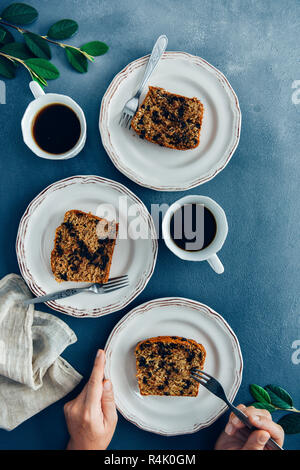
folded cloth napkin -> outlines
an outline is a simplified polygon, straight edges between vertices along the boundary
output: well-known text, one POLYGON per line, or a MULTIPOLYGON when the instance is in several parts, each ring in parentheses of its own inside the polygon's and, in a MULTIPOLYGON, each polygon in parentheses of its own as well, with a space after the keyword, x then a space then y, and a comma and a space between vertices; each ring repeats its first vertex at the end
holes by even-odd
POLYGON ((35 311, 33 305, 24 306, 21 301, 31 296, 30 292, 21 277, 15 274, 9 274, 0 281, 0 427, 10 431, 32 416, 69 393, 81 380, 82 376, 60 356, 67 346, 77 341, 76 335, 64 322, 51 314, 35 311))

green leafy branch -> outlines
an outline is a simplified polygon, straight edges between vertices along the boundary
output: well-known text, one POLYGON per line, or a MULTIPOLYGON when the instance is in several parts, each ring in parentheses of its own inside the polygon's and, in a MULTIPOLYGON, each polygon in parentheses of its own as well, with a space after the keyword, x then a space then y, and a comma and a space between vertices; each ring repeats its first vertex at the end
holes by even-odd
POLYGON ((294 407, 293 400, 289 393, 281 387, 271 384, 264 387, 254 384, 250 384, 250 393, 256 401, 251 405, 259 409, 265 409, 272 413, 276 411, 282 410, 290 412, 279 419, 278 424, 282 426, 286 434, 295 434, 300 433, 300 410, 294 407))
POLYGON ((39 82, 42 87, 47 85, 47 79, 55 79, 59 77, 59 71, 50 61, 52 57, 51 50, 49 44, 55 45, 64 49, 67 60, 75 70, 81 73, 86 73, 88 70, 88 61, 93 62, 95 57, 105 54, 108 50, 108 46, 104 43, 99 41, 91 41, 79 47, 73 46, 60 41, 72 37, 78 31, 78 26, 77 22, 71 19, 63 19, 57 22, 50 27, 47 35, 39 35, 21 27, 31 23, 37 19, 38 15, 37 10, 33 7, 24 3, 13 3, 4 9, 0 16, 0 75, 9 78, 14 78, 17 64, 20 64, 26 68, 33 79, 39 82), (12 28, 22 35, 24 42, 16 42, 8 27, 12 28))

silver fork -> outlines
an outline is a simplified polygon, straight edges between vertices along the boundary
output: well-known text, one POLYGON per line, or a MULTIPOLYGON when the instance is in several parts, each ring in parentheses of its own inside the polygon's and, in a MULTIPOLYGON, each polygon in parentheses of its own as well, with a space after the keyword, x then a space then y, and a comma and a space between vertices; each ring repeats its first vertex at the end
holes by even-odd
MULTIPOLYGON (((191 373, 191 377, 202 385, 212 393, 227 404, 230 410, 252 431, 258 429, 250 423, 249 417, 239 409, 232 404, 227 398, 223 388, 221 384, 213 377, 207 373, 202 370, 196 369, 192 369, 191 373)), ((268 447, 275 450, 285 450, 277 444, 271 437, 267 443, 268 447)))
POLYGON ((154 46, 148 62, 146 68, 141 84, 138 90, 135 95, 131 99, 127 101, 124 107, 120 117, 119 124, 129 128, 132 119, 138 108, 139 103, 139 99, 145 85, 149 79, 152 73, 156 67, 161 57, 166 49, 168 43, 168 39, 165 35, 161 35, 157 40, 154 46))
POLYGON ((58 291, 54 293, 35 298, 27 299, 21 302, 25 305, 40 303, 49 301, 56 300, 71 296, 87 291, 92 292, 98 294, 102 294, 109 293, 114 291, 129 286, 128 275, 124 275, 109 279, 111 280, 104 284, 95 283, 86 287, 74 288, 67 289, 62 291, 58 291))

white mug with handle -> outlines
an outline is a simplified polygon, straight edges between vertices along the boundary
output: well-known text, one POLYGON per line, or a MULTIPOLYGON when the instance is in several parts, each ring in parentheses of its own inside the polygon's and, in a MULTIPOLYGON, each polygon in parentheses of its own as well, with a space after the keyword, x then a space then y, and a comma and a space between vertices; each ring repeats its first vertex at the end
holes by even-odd
POLYGON ((28 105, 21 122, 22 133, 25 144, 38 156, 42 158, 56 160, 65 160, 75 157, 83 148, 85 144, 87 128, 85 116, 80 106, 71 98, 65 95, 52 93, 46 93, 37 82, 31 81, 29 85, 31 91, 35 99, 28 105), (38 146, 33 136, 32 128, 38 113, 45 107, 52 104, 56 104, 58 103, 69 107, 76 115, 80 123, 80 127, 81 129, 79 138, 75 146, 66 152, 61 154, 55 154, 49 153, 38 146))
POLYGON ((207 261, 214 271, 218 274, 222 274, 224 271, 224 267, 216 253, 222 248, 228 233, 228 225, 226 215, 223 209, 212 199, 206 196, 190 195, 180 199, 170 206, 164 216, 162 224, 162 233, 167 247, 176 255, 183 260, 194 261, 207 261), (216 222, 216 233, 210 244, 204 248, 196 251, 187 251, 179 247, 174 241, 171 235, 171 220, 176 211, 187 204, 197 204, 202 205, 210 211, 214 217, 216 222))

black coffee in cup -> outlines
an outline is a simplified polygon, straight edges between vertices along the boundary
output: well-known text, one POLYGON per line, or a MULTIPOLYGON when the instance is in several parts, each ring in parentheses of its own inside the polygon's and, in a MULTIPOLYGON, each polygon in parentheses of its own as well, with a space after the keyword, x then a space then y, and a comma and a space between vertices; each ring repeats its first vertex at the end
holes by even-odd
POLYGON ((79 119, 76 113, 67 105, 60 103, 52 103, 42 108, 37 114, 33 122, 32 129, 32 134, 36 143, 42 150, 51 154, 63 154, 71 150, 77 143, 81 134, 81 127, 79 119))
POLYGON ((217 231, 217 224, 214 216, 210 210, 205 205, 192 203, 193 204, 185 204, 175 211, 170 220, 170 231, 171 237, 176 245, 181 249, 187 251, 197 251, 202 250, 209 246, 215 238, 217 231))

